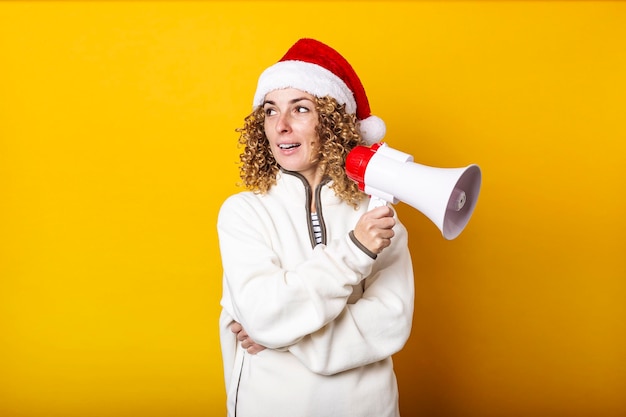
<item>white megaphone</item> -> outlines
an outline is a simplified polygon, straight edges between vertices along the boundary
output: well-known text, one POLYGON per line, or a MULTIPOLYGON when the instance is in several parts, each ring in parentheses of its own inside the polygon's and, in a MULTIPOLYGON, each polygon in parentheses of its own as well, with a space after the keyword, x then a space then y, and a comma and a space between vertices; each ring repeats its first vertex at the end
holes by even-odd
POLYGON ((478 165, 473 164, 463 168, 437 168, 414 163, 411 155, 391 148, 383 141, 370 146, 356 146, 347 156, 345 169, 348 177, 357 183, 360 189, 371 196, 370 209, 379 205, 388 203, 395 204, 399 201, 406 203, 421 212, 437 226, 445 239, 451 240, 456 238, 466 226, 475 208, 481 185, 481 171, 478 165))

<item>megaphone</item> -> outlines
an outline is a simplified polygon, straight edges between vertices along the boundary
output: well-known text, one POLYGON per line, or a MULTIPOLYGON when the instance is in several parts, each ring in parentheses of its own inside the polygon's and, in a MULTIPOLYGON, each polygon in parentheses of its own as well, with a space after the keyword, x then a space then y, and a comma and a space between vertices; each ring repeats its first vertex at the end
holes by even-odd
POLYGON ((437 168, 415 163, 412 156, 392 148, 382 141, 369 147, 357 146, 350 151, 347 157, 345 168, 348 177, 357 183, 360 189, 371 196, 369 210, 381 204, 404 202, 421 212, 437 226, 445 239, 451 240, 456 238, 466 226, 475 208, 481 185, 481 171, 478 165, 473 164, 463 168, 437 168))

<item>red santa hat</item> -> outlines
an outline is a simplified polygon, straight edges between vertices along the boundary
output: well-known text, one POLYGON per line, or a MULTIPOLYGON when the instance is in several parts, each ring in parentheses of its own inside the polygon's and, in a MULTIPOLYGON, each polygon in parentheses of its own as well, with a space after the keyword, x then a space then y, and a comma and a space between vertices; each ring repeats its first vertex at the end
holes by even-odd
POLYGON ((332 48, 316 40, 305 38, 297 41, 278 62, 265 70, 260 76, 254 98, 253 107, 262 105, 266 94, 276 89, 289 88, 295 88, 319 97, 330 96, 334 98, 341 104, 345 104, 347 112, 356 114, 359 130, 364 140, 370 144, 380 141, 386 133, 386 127, 384 121, 378 117, 371 114, 369 103, 363 86, 355 71, 345 58, 332 48))

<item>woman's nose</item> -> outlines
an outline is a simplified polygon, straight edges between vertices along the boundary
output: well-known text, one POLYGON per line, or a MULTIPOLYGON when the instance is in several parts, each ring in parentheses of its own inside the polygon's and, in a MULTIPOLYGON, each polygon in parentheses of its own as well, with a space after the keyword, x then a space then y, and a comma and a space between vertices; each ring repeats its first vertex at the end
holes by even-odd
POLYGON ((290 124, 289 115, 288 113, 281 113, 279 116, 276 126, 276 130, 281 133, 288 132, 291 130, 290 124))

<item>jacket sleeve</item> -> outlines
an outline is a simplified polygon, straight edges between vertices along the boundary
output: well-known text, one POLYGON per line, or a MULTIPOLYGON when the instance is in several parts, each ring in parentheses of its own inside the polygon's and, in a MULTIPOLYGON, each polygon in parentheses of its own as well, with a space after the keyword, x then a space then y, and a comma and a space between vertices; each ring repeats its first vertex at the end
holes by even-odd
POLYGON ((328 375, 376 362, 392 355, 400 350, 408 339, 412 324, 414 297, 414 278, 411 260, 407 245, 407 232, 399 222, 395 228, 396 234, 392 240, 392 245, 380 255, 371 277, 366 279, 366 288, 361 298, 353 304, 348 304, 338 317, 323 328, 303 338, 295 344, 289 347, 289 351, 294 355, 308 368, 316 373, 328 375))
POLYGON ((358 284, 371 272, 374 261, 354 244, 348 236, 335 241, 331 250, 315 250, 307 260, 290 269, 283 268, 278 255, 272 248, 263 225, 273 223, 263 212, 258 211, 248 199, 239 194, 231 197, 223 204, 218 217, 218 232, 224 277, 222 305, 230 317, 241 324, 254 341, 269 348, 284 348, 297 342, 305 336, 321 329, 342 313, 352 292, 352 286, 358 284))

